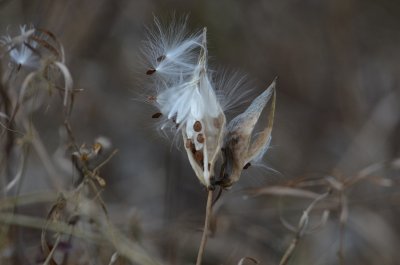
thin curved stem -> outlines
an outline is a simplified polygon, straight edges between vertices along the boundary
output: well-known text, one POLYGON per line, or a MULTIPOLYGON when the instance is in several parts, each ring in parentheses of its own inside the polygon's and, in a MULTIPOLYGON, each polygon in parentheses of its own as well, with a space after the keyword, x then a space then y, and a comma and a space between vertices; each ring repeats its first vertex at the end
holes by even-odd
POLYGON ((199 249, 197 258, 196 265, 201 265, 203 255, 207 240, 210 223, 211 216, 212 210, 212 204, 213 190, 209 189, 208 190, 207 202, 206 207, 206 213, 204 227, 201 241, 199 249))

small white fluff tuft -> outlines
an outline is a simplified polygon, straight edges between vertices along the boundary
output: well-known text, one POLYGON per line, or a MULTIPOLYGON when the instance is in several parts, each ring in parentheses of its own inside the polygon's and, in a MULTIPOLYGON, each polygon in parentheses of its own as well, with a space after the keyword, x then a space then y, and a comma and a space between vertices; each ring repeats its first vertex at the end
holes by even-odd
POLYGON ((6 49, 12 62, 13 63, 19 66, 23 66, 33 68, 38 66, 40 59, 38 55, 35 51, 38 44, 29 38, 35 33, 35 29, 31 27, 29 28, 25 25, 21 25, 19 28, 20 32, 18 36, 12 37, 9 35, 3 36, 0 41, 0 44, 4 46, 6 49))
POLYGON ((243 105, 247 104, 251 102, 251 96, 254 92, 251 82, 248 79, 246 75, 238 71, 235 71, 223 69, 221 70, 215 71, 216 73, 214 78, 215 82, 216 94, 222 108, 226 114, 232 112, 236 112, 239 107, 243 105))
POLYGON ((186 31, 187 17, 184 17, 180 19, 173 19, 168 27, 164 27, 158 18, 154 18, 155 28, 148 30, 148 37, 146 41, 142 52, 145 56, 145 61, 148 66, 147 75, 154 75, 166 81, 167 82, 179 78, 185 79, 193 73, 197 65, 199 51, 201 47, 201 32, 190 34, 186 31))

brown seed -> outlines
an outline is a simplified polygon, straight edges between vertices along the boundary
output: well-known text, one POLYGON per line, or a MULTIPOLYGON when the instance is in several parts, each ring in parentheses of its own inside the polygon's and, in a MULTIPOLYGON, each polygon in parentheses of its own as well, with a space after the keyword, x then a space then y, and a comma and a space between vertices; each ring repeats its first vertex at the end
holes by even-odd
POLYGON ((152 68, 148 70, 147 70, 146 74, 149 75, 151 75, 155 73, 156 71, 156 70, 152 68))
POLYGON ((196 132, 200 132, 202 130, 202 126, 200 121, 196 121, 193 126, 193 128, 196 132))
POLYGON ((196 161, 200 164, 202 164, 204 156, 203 157, 203 152, 201 151, 197 151, 194 153, 194 157, 196 161))
POLYGON ((243 168, 244 169, 248 169, 251 165, 251 163, 247 163, 243 168))
POLYGON ((152 118, 158 118, 162 116, 162 113, 158 112, 154 114, 153 113, 152 118))
POLYGON ((164 55, 159 56, 156 60, 158 61, 156 62, 160 62, 164 60, 165 60, 166 56, 164 55))
POLYGON ((197 136, 197 142, 202 143, 204 143, 204 137, 202 133, 199 133, 197 136))

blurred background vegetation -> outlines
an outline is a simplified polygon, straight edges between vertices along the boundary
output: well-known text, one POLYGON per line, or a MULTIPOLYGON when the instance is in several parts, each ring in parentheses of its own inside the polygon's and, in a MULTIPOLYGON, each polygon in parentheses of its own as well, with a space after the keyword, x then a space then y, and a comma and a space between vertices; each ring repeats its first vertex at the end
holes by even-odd
MULTIPOLYGON (((284 226, 282 218, 296 226, 302 213, 311 202, 310 198, 283 195, 276 191, 262 192, 267 187, 297 187, 321 194, 332 188, 331 199, 317 207, 310 223, 315 223, 322 211, 328 209, 331 215, 324 225, 301 238, 288 264, 398 264, 400 239, 400 195, 399 191, 400 119, 400 3, 396 1, 356 0, 299 1, 289 0, 219 1, 113 0, 2 0, 0 4, 0 32, 6 35, 8 27, 29 24, 52 31, 63 43, 75 87, 84 90, 76 95, 71 121, 77 143, 91 144, 99 136, 106 137, 119 152, 102 168, 101 175, 107 183, 101 194, 107 208, 110 219, 128 237, 139 241, 149 253, 164 264, 194 264, 203 224, 206 193, 191 170, 185 153, 158 133, 151 115, 157 110, 135 99, 143 90, 146 69, 138 59, 146 26, 153 25, 153 15, 168 18, 169 14, 190 14, 189 28, 195 30, 207 25, 211 60, 213 66, 243 71, 253 81, 253 97, 268 86, 274 77, 278 76, 276 113, 271 148, 266 155, 263 167, 250 167, 231 190, 224 192, 214 208, 213 233, 206 248, 204 264, 237 264, 242 257, 252 256, 264 264, 278 264, 295 234, 284 226), (364 173, 369 176, 342 190, 334 185, 355 179, 364 173)), ((2 264, 36 264, 40 255, 40 230, 16 227, 8 243, 1 248, 2 264)), ((33 119, 49 153, 55 155, 60 143, 60 129, 62 122, 59 100, 53 100, 34 113, 33 119)), ((54 191, 35 152, 31 153, 18 195, 54 191)), ((51 203, 42 203, 19 208, 18 212, 45 218, 51 203)), ((67 264, 108 264, 110 257, 105 254, 96 262, 70 246, 68 251, 76 251, 78 259, 67 264)), ((61 186, 69 190, 78 177, 76 170, 70 174, 58 167, 61 186)), ((130 264, 122 257, 115 264, 130 264)), ((92 256, 99 249, 90 249, 92 256)))

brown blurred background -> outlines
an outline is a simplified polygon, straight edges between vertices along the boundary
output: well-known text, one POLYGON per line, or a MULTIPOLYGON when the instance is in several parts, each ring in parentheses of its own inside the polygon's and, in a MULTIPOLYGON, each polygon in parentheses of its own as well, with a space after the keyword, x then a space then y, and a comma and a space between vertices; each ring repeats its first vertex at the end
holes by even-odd
MULTIPOLYGON (((145 33, 145 26, 152 26, 154 16, 166 17, 174 11, 177 15, 190 13, 189 28, 195 30, 207 25, 212 65, 243 71, 254 81, 254 97, 278 75, 277 107, 271 148, 264 159, 266 167, 251 167, 232 190, 224 193, 217 206, 215 236, 209 240, 204 264, 236 264, 242 256, 256 257, 263 264, 277 264, 294 235, 280 223, 280 215, 285 215, 295 226, 309 200, 282 200, 270 196, 246 197, 246 189, 285 184, 304 178, 322 178, 331 174, 347 179, 372 163, 395 160, 400 154, 400 51, 400 2, 384 0, 328 0, 210 1, 81 0, 57 1, 10 0, 1 2, 0 18, 1 32, 5 33, 8 25, 31 24, 48 29, 61 39, 66 51, 67 65, 72 73, 76 87, 85 90, 76 97, 72 123, 78 142, 91 144, 97 136, 106 136, 119 151, 101 173, 108 183, 103 195, 113 221, 121 227, 135 226, 144 245, 165 264, 190 264, 196 255, 204 216, 205 193, 191 169, 184 152, 159 134, 151 117, 155 108, 135 100, 141 91, 145 72, 137 58, 145 33)), ((349 192, 349 219, 345 240, 345 264, 398 264, 400 238, 398 178, 398 169, 378 173, 394 180, 392 187, 382 188, 370 183, 361 184, 349 192)), ((326 226, 303 238, 289 264, 340 264, 336 253, 338 246, 338 213, 333 210, 326 226)), ((60 119, 55 101, 48 111, 39 111, 37 122, 50 154, 58 147, 60 119)), ((47 190, 42 168, 30 163, 32 177, 26 178, 22 191, 47 190)))

